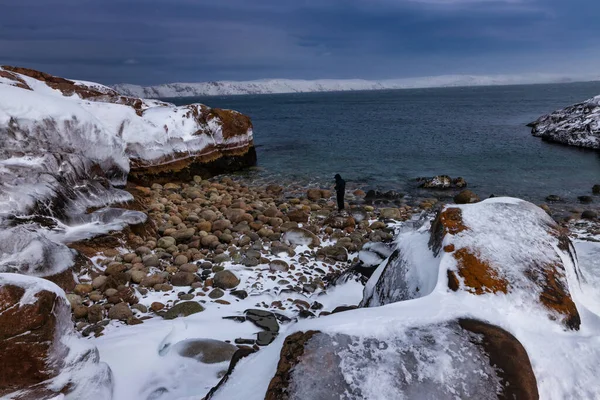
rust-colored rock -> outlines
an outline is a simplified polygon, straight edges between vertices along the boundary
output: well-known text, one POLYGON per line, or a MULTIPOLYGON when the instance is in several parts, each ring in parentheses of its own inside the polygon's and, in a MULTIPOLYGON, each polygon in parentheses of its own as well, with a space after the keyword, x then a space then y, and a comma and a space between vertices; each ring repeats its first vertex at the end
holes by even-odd
POLYGON ((0 396, 40 383, 56 375, 60 369, 62 357, 66 354, 66 349, 55 341, 58 316, 60 312, 70 312, 70 308, 63 299, 52 292, 44 290, 35 294, 35 300, 30 304, 19 305, 26 289, 11 285, 0 286, 0 396))
POLYGON ((265 400, 288 400, 289 396, 288 389, 290 382, 292 370, 304 353, 305 349, 305 344, 316 334, 320 331, 308 331, 306 332, 297 332, 291 335, 286 338, 281 351, 276 373, 269 385, 265 398, 265 400))
POLYGON ((494 366, 499 376, 502 380, 503 387, 498 395, 500 399, 538 400, 539 396, 536 379, 527 352, 518 339, 508 332, 500 328, 481 321, 470 319, 460 319, 459 324, 463 329, 483 337, 481 341, 475 339, 474 344, 481 346, 489 358, 490 365, 494 366))
MULTIPOLYGON (((475 205, 466 205, 461 207, 497 207, 491 215, 497 212, 504 212, 508 213, 521 212, 524 219, 531 217, 546 229, 546 236, 540 239, 539 246, 546 249, 544 254, 545 261, 535 259, 522 247, 515 255, 515 262, 522 264, 517 267, 510 265, 499 265, 497 261, 492 261, 494 251, 483 247, 481 240, 477 240, 477 235, 486 234, 481 230, 492 229, 493 225, 504 222, 490 221, 489 229, 483 223, 476 232, 464 222, 461 208, 449 206, 440 212, 432 225, 429 246, 437 257, 443 248, 442 257, 453 257, 456 262, 456 269, 452 268, 447 271, 449 289, 454 291, 463 290, 479 295, 490 293, 501 293, 508 294, 520 292, 547 308, 551 319, 559 320, 569 329, 578 329, 581 322, 576 306, 570 294, 566 278, 565 266, 555 247, 568 255, 575 266, 577 265, 572 246, 566 233, 544 214, 540 213, 536 214, 538 209, 529 203, 509 203, 503 204, 482 202, 475 205), (504 273, 512 269, 511 281, 504 273), (553 239, 556 246, 546 242, 553 239), (482 251, 488 254, 487 258, 482 256, 482 251)), ((506 237, 495 238, 505 242, 491 244, 507 249, 518 248, 518 240, 506 233, 506 237)), ((507 220, 506 224, 514 223, 507 220)), ((577 267, 574 272, 578 274, 577 267)))
MULTIPOLYGON (((498 276, 497 271, 479 257, 467 249, 461 248, 454 253, 458 266, 458 273, 463 279, 467 290, 473 291, 477 294, 490 293, 499 293, 497 292, 507 293, 509 284, 506 280, 498 276)), ((453 273, 451 270, 449 273, 453 273)))

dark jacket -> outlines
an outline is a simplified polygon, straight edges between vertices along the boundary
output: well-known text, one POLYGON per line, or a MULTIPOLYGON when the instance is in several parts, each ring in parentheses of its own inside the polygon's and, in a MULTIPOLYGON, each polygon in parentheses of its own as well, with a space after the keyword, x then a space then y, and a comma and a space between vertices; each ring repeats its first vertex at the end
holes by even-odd
POLYGON ((343 180, 339 174, 336 174, 335 176, 335 180, 336 184, 335 185, 335 189, 338 194, 340 193, 344 193, 345 191, 345 187, 346 183, 345 180, 343 180))

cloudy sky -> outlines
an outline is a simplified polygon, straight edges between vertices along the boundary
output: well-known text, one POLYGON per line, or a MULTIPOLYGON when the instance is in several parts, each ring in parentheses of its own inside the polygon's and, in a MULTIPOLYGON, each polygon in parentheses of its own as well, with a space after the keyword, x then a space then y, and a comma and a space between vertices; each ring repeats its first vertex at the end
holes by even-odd
POLYGON ((356 78, 377 79, 449 74, 509 74, 542 72, 574 75, 600 72, 600 1, 594 0, 144 0, 5 0, 0 9, 0 63, 25 66, 68 77, 111 83, 153 84, 178 81, 239 80, 270 78, 356 78))

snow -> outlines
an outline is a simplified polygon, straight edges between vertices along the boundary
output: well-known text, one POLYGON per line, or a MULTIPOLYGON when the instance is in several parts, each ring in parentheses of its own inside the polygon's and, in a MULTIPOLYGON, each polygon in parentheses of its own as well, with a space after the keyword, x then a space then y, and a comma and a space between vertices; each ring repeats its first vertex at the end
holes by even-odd
POLYGON ((525 74, 521 75, 497 75, 491 76, 469 75, 448 75, 385 80, 339 79, 306 80, 286 79, 270 79, 250 81, 228 81, 185 83, 171 83, 145 87, 129 84, 119 84, 112 87, 119 92, 131 96, 153 98, 166 98, 229 95, 319 92, 403 89, 418 88, 451 87, 552 83, 598 80, 599 76, 586 76, 570 77, 554 74, 525 74))
MULTIPOLYGON (((565 253, 559 253, 566 270, 566 276, 572 296, 582 317, 582 325, 579 331, 565 330, 562 325, 548 318, 546 311, 533 305, 527 293, 520 292, 516 295, 492 294, 475 296, 465 291, 452 292, 448 290, 443 256, 437 258, 439 273, 435 287, 428 295, 403 301, 393 302, 379 307, 361 308, 321 318, 301 321, 286 329, 286 335, 298 331, 318 330, 332 337, 339 335, 351 336, 353 342, 364 343, 368 340, 387 343, 388 349, 393 347, 400 337, 411 349, 420 339, 419 335, 407 340, 415 329, 420 330, 442 326, 458 318, 475 318, 498 326, 515 335, 527 350, 537 381, 541 399, 600 399, 600 388, 595 373, 600 354, 600 318, 591 310, 598 310, 600 305, 597 294, 600 281, 600 267, 597 256, 600 252, 600 244, 575 243, 585 284, 580 285, 575 272, 578 267, 565 253)), ((517 273, 524 249, 526 258, 531 246, 532 255, 553 260, 557 253, 549 250, 544 254, 528 239, 539 234, 546 217, 533 209, 525 211, 533 206, 515 199, 497 198, 474 205, 462 206, 466 224, 475 229, 482 228, 485 220, 492 236, 501 242, 488 241, 481 244, 489 247, 490 253, 485 255, 493 261, 516 261, 517 265, 507 264, 508 273, 517 273), (482 215, 487 203, 502 206, 504 214, 516 213, 514 219, 502 224, 506 228, 496 227, 498 220, 487 220, 494 215, 482 215), (523 243, 513 252, 499 244, 507 241, 523 243), (504 237, 498 236, 503 228, 509 230, 504 237)), ((227 383, 215 395, 215 400, 254 400, 262 399, 274 374, 285 335, 281 335, 268 347, 240 362, 227 383)), ((385 378, 398 358, 386 356, 367 364, 365 357, 379 357, 368 352, 359 356, 361 349, 349 347, 348 361, 342 366, 344 381, 365 390, 369 399, 389 398, 393 387, 385 378), (370 380, 375 376, 383 379, 370 380)), ((443 359, 453 363, 454 357, 448 357, 448 348, 452 349, 451 333, 445 328, 433 330, 432 335, 442 348, 430 347, 433 364, 425 364, 421 377, 431 376, 452 385, 457 382, 437 374, 448 372, 452 376, 455 369, 447 364, 442 365, 443 359)), ((408 241, 418 245, 418 231, 412 235, 400 234, 398 242, 408 241)), ((440 387, 434 384, 419 395, 424 396, 437 393, 440 387)), ((538 238, 543 242, 548 239, 545 234, 538 238)), ((329 377, 321 375, 323 382, 327 382, 329 377)))

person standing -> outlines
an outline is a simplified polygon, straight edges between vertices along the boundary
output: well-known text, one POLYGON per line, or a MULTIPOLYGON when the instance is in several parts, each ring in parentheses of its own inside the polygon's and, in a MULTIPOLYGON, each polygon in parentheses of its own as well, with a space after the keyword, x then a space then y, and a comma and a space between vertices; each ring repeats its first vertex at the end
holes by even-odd
POLYGON ((346 183, 339 174, 336 174, 334 178, 335 178, 335 188, 337 200, 338 207, 338 211, 340 212, 345 209, 344 208, 344 204, 345 186, 346 183))

